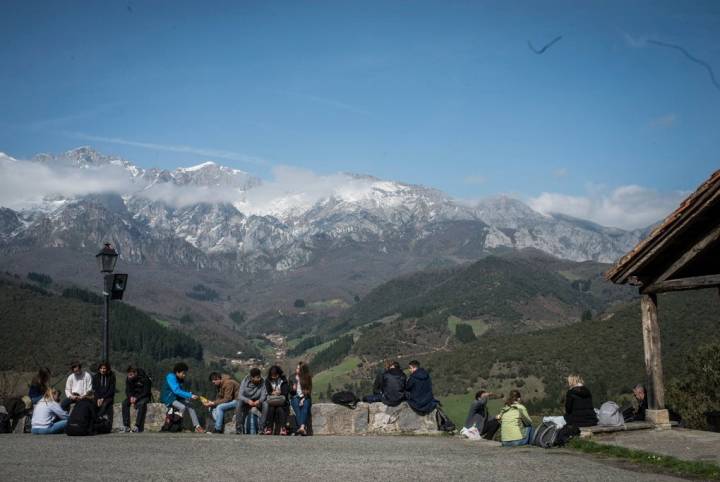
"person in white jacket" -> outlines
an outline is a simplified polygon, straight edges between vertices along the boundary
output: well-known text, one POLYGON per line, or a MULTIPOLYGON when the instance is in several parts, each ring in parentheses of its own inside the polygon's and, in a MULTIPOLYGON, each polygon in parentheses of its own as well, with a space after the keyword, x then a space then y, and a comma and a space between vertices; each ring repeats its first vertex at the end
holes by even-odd
POLYGON ((86 371, 82 370, 82 364, 78 362, 73 362, 71 365, 71 369, 72 373, 67 378, 65 389, 65 394, 66 398, 62 401, 61 406, 63 410, 68 411, 71 405, 85 396, 89 392, 92 390, 92 376, 86 371))
POLYGON ((43 396, 34 407, 32 416, 31 427, 31 432, 38 435, 63 433, 66 425, 69 414, 63 410, 58 402, 60 394, 56 389, 48 388, 43 396))

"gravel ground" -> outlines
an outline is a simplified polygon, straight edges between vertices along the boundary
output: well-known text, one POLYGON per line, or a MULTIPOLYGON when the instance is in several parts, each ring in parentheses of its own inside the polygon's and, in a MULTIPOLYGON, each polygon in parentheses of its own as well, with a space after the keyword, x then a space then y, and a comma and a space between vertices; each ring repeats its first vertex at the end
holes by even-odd
POLYGON ((20 480, 195 480, 281 480, 290 478, 316 480, 459 480, 540 481, 544 480, 609 481, 678 480, 674 478, 632 470, 631 466, 593 458, 558 449, 545 450, 531 447, 509 449, 450 437, 334 437, 274 437, 147 433, 143 434, 114 434, 92 437, 14 435, 0 436, 0 477, 3 481, 20 480))

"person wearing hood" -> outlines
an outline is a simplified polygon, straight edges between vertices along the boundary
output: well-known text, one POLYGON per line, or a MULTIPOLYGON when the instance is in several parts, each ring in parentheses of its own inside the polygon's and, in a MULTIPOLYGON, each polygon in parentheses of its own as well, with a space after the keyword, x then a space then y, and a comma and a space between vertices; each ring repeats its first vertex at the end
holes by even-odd
POLYGON ((265 382, 267 398, 263 405, 263 412, 265 420, 264 425, 264 435, 287 435, 288 402, 289 386, 287 379, 282 370, 279 366, 275 365, 269 369, 265 382))
POLYGON ((237 399, 240 386, 238 382, 234 380, 228 375, 224 376, 217 372, 212 372, 209 377, 211 382, 217 388, 217 397, 214 401, 209 401, 204 405, 209 409, 214 421, 214 431, 211 433, 223 433, 224 425, 224 415, 226 411, 237 409, 238 403, 237 399))
POLYGON ((114 396, 116 391, 116 380, 114 372, 112 372, 109 362, 101 362, 98 367, 98 372, 92 377, 92 385, 95 396, 98 409, 97 416, 100 417, 107 415, 110 421, 112 421, 113 413, 114 396))
POLYGON ((584 385, 583 379, 578 375, 574 375, 567 376, 567 381, 569 388, 565 400, 565 413, 564 417, 567 424, 577 427, 585 427, 597 425, 598 421, 596 413, 593 404, 591 392, 584 385))
POLYGON ((131 431, 138 433, 143 432, 148 403, 150 403, 152 382, 143 369, 130 365, 127 369, 127 375, 125 388, 126 398, 122 403, 122 409, 123 427, 121 427, 120 432, 130 432, 130 410, 131 406, 136 408, 137 412, 134 426, 131 431))
POLYGON ((236 433, 242 433, 253 432, 252 428, 246 430, 245 424, 248 414, 253 414, 257 415, 259 421, 258 426, 262 427, 263 417, 262 408, 267 396, 267 390, 259 368, 255 367, 250 370, 250 374, 243 379, 238 393, 239 407, 238 415, 236 418, 236 433))
POLYGON ((411 408, 420 415, 426 415, 432 412, 436 407, 438 402, 434 397, 432 389, 432 382, 429 374, 420 364, 416 359, 409 363, 409 369, 411 373, 406 382, 404 396, 411 408))
POLYGON ((395 361, 385 360, 385 371, 376 378, 374 385, 374 394, 364 397, 363 401, 367 403, 373 403, 380 402, 392 407, 397 406, 404 400, 406 383, 407 378, 404 372, 400 368, 399 363, 395 361))

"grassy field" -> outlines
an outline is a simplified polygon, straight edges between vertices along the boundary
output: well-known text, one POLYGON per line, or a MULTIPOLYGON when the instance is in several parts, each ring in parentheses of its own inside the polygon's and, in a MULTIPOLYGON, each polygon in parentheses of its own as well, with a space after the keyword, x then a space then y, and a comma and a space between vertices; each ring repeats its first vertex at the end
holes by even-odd
POLYGON ((451 333, 455 333, 456 326, 460 323, 470 325, 472 328, 476 336, 481 336, 490 328, 488 324, 484 321, 480 319, 467 320, 463 320, 455 316, 449 316, 447 322, 448 328, 451 333))
MULTIPOLYGON (((473 394, 451 395, 444 397, 439 397, 443 410, 455 424, 458 429, 462 427, 466 419, 470 405, 474 398, 474 392, 473 394)), ((488 410, 490 415, 493 416, 499 412, 504 402, 499 399, 491 399, 488 403, 488 410)))
POLYGON ((313 392, 316 394, 325 394, 330 384, 334 387, 339 387, 344 383, 351 380, 349 376, 361 361, 357 356, 349 356, 343 360, 340 364, 316 374, 313 378, 313 392))

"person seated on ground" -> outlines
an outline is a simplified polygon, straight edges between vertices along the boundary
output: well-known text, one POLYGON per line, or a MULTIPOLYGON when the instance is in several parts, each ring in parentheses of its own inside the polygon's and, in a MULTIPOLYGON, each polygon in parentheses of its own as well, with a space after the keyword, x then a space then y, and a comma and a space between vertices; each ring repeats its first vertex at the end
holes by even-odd
POLYGON ((40 435, 49 434, 57 434, 63 432, 67 423, 67 419, 69 415, 61 406, 58 402, 60 398, 60 392, 49 387, 41 399, 35 406, 32 417, 31 427, 31 433, 40 435))
POLYGON ((92 390, 92 376, 86 371, 82 370, 82 364, 78 362, 73 362, 71 365, 71 373, 68 377, 66 382, 65 391, 66 398, 62 401, 61 406, 63 410, 68 411, 71 405, 85 396, 88 392, 92 390))
POLYGON ((238 405, 239 412, 236 418, 236 432, 254 434, 261 430, 257 427, 261 427, 263 415, 262 411, 263 405, 267 397, 266 387, 259 368, 255 367, 250 370, 250 374, 243 379, 238 393, 239 407, 238 405), (249 415, 251 417, 248 421, 248 427, 246 427, 246 419, 249 415), (258 425, 253 425, 255 420, 258 425))
POLYGON ((266 387, 267 397, 263 407, 264 420, 264 435, 287 435, 288 404, 289 384, 282 370, 279 366, 275 365, 270 367, 265 383, 266 387))
POLYGON ((569 389, 566 395, 565 402, 565 412, 564 417, 567 424, 577 427, 585 427, 594 426, 598 424, 597 416, 593 405, 592 396, 588 388, 584 386, 583 379, 578 375, 573 374, 567 377, 567 382, 569 389))
POLYGON ((471 404, 467 418, 464 427, 468 429, 475 427, 483 438, 492 440, 500 426, 499 421, 495 418, 489 418, 487 404, 489 398, 498 396, 491 392, 480 390, 475 395, 475 399, 471 404))
POLYGON ((420 415, 426 415, 430 413, 437 407, 438 403, 433 394, 431 378, 429 374, 420 364, 416 359, 409 363, 409 369, 411 373, 406 382, 404 397, 412 409, 420 415))
POLYGON ((238 396, 240 384, 228 375, 224 376, 217 372, 212 372, 209 377, 211 382, 217 387, 216 400, 208 401, 205 405, 209 410, 214 422, 214 430, 210 433, 223 433, 224 427, 224 416, 226 411, 237 409, 238 405, 238 396))
POLYGON ((112 423, 114 398, 116 390, 116 378, 108 362, 101 362, 98 367, 98 372, 92 378, 92 385, 98 409, 97 414, 98 417, 107 416, 112 423))
POLYGON ((385 371, 377 376, 374 385, 374 394, 362 398, 365 403, 374 403, 381 402, 388 406, 394 407, 398 405, 404 400, 406 383, 407 378, 405 374, 400 368, 399 363, 395 361, 385 360, 385 371))
MULTIPOLYGON (((106 433, 110 431, 105 429, 106 424, 98 416, 99 410, 94 393, 90 391, 85 396, 78 400, 69 416, 65 430, 66 435, 71 436, 87 436, 94 435, 98 433, 106 433)), ((107 420, 107 414, 103 417, 107 420)))
POLYGON ((309 421, 311 413, 312 402, 311 398, 312 388, 312 376, 308 364, 302 361, 297 364, 291 394, 292 394, 291 403, 296 419, 297 428, 296 434, 302 436, 309 435, 309 421))
POLYGON ((32 379, 29 388, 28 395, 34 405, 42 399, 50 384, 51 371, 47 368, 41 368, 38 372, 32 379))
POLYGON ((188 365, 183 362, 179 362, 174 366, 173 371, 166 375, 164 384, 161 395, 162 402, 169 408, 174 408, 183 414, 187 411, 190 416, 195 432, 200 433, 204 433, 205 431, 199 422, 196 411, 191 405, 191 401, 198 399, 197 395, 185 390, 182 385, 189 370, 188 365))
POLYGON ((646 411, 648 408, 648 402, 646 396, 646 390, 642 384, 637 384, 633 390, 633 397, 634 395, 632 406, 624 409, 623 412, 624 422, 645 421, 646 415, 646 411))
POLYGON ((150 401, 152 383, 150 379, 142 369, 131 365, 127 369, 127 373, 125 389, 126 398, 122 403, 122 408, 123 426, 119 432, 130 432, 130 410, 131 406, 135 407, 137 411, 134 425, 131 431, 138 433, 143 432, 145 419, 147 410, 147 405, 150 401))
POLYGON ((527 445, 532 437, 532 421, 528 414, 526 407, 521 402, 521 393, 517 390, 511 390, 503 408, 496 418, 500 423, 501 441, 503 446, 507 447, 527 445))

